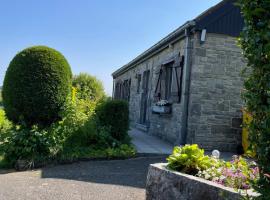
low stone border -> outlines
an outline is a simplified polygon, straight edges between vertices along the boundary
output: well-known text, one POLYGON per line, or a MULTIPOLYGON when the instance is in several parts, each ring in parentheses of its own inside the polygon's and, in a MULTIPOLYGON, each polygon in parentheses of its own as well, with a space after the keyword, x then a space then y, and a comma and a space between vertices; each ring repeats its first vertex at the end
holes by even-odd
MULTIPOLYGON (((202 179, 194 176, 172 171, 166 168, 167 164, 163 163, 159 163, 150 165, 147 177, 146 190, 146 200, 193 200, 236 200, 241 199, 241 194, 235 191, 234 189, 222 186, 213 182, 202 179)), ((249 195, 255 195, 254 193, 252 194, 249 190, 249 195)))

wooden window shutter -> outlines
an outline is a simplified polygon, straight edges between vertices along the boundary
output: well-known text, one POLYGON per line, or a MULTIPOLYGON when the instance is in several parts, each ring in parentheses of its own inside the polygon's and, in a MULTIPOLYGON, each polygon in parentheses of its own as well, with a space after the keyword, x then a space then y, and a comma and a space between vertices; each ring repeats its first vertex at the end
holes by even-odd
POLYGON ((155 90, 154 97, 154 101, 156 102, 160 100, 161 100, 161 80, 163 73, 163 67, 161 66, 157 75, 158 78, 157 79, 155 90))
POLYGON ((173 62, 172 62, 169 64, 165 65, 165 71, 164 69, 165 73, 164 86, 164 97, 163 99, 167 100, 171 100, 172 84, 173 66, 173 62))
POLYGON ((184 66, 184 56, 181 56, 180 58, 180 62, 173 67, 172 80, 172 86, 171 97, 171 101, 175 103, 179 103, 181 102, 181 98, 182 92, 181 93, 182 85, 183 68, 184 66))
POLYGON ((167 77, 166 74, 167 70, 166 72, 166 66, 164 65, 162 65, 162 72, 163 72, 160 78, 160 92, 161 100, 166 100, 166 77, 167 77))

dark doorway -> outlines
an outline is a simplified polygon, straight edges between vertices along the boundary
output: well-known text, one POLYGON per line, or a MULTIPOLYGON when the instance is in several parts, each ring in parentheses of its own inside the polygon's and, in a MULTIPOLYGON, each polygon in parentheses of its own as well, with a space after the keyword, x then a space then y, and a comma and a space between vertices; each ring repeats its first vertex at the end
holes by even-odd
POLYGON ((141 102, 140 117, 140 124, 146 125, 147 123, 147 117, 148 101, 148 92, 149 84, 150 70, 146 70, 148 71, 144 71, 143 75, 142 86, 141 102))

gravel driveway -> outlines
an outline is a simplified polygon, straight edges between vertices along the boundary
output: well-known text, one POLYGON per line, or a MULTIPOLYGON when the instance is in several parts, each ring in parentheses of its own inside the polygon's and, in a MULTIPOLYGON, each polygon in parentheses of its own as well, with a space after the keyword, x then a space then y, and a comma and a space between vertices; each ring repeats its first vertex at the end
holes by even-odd
POLYGON ((165 162, 165 156, 154 157, 149 157, 137 158, 126 160, 98 161, 94 161, 80 162, 72 164, 55 166, 32 171, 7 173, 3 171, 0 171, 0 199, 3 200, 90 200, 141 200, 145 199, 145 184, 149 163, 165 162))

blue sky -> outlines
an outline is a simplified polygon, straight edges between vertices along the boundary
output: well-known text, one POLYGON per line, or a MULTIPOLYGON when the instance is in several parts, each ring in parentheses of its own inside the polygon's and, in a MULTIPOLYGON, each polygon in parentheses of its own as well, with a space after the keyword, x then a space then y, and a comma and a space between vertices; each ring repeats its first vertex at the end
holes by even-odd
POLYGON ((192 19, 205 10, 219 2, 221 0, 130 0, 0 0, 0 86, 2 84, 8 64, 17 52, 27 47, 35 45, 45 45, 56 49, 63 53, 71 65, 73 73, 86 72, 91 74, 102 80, 107 94, 111 95, 112 87, 112 82, 111 73, 138 55, 188 20, 192 19))

